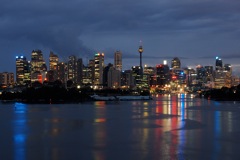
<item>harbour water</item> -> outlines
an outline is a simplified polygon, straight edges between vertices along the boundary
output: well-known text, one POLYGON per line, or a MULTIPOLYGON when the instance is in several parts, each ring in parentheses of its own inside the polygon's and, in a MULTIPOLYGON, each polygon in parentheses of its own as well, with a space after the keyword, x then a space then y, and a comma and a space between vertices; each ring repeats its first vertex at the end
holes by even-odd
POLYGON ((0 159, 7 160, 146 160, 222 160, 240 159, 240 139, 238 139, 240 135, 240 102, 220 102, 197 98, 193 98, 193 95, 177 94, 175 95, 157 95, 153 100, 141 101, 99 101, 76 104, 26 104, 16 103, 0 104, 0 159))

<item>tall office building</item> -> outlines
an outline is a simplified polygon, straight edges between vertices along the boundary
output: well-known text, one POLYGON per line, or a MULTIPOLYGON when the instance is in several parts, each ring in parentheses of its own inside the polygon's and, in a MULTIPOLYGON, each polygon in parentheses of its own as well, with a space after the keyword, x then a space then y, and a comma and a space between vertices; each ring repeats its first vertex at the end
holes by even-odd
POLYGON ((221 70, 223 66, 223 63, 221 58, 217 57, 216 57, 215 70, 221 70))
POLYGON ((111 66, 108 71, 107 77, 108 75, 107 83, 108 81, 107 85, 108 84, 107 86, 110 88, 117 88, 121 87, 121 72, 113 67, 114 66, 111 66))
POLYGON ((114 65, 115 69, 119 70, 121 73, 122 69, 122 53, 120 51, 116 51, 114 54, 114 65))
POLYGON ((121 72, 114 67, 113 64, 109 63, 108 66, 105 67, 103 71, 103 87, 114 88, 119 88, 121 85, 121 72))
POLYGON ((135 85, 134 78, 132 74, 132 71, 130 70, 126 70, 121 73, 122 74, 121 77, 121 86, 124 88, 133 88, 135 85))
POLYGON ((156 68, 156 85, 158 85, 162 87, 169 83, 170 79, 169 67, 168 65, 160 64, 161 65, 157 65, 156 68))
POLYGON ((224 64, 224 69, 225 71, 232 72, 232 68, 231 64, 224 64))
POLYGON ((108 87, 108 73, 111 67, 112 69, 113 65, 114 64, 109 63, 105 68, 104 66, 103 73, 103 84, 102 82, 103 87, 108 87))
POLYGON ((43 55, 41 50, 33 50, 31 56, 31 73, 44 71, 48 71, 47 70, 46 64, 43 58, 43 55))
POLYGON ((171 64, 171 68, 176 69, 174 68, 178 69, 181 68, 181 63, 178 57, 176 57, 171 61, 172 63, 171 64))
POLYGON ((141 67, 139 66, 132 66, 132 70, 130 71, 132 71, 132 75, 134 79, 134 85, 138 87, 139 89, 141 86, 142 82, 141 71, 141 67))
POLYGON ((0 84, 7 86, 15 84, 14 83, 14 73, 4 72, 2 73, 0 73, 0 84))
POLYGON ((196 75, 197 75, 195 70, 191 68, 186 68, 185 67, 184 72, 186 75, 186 84, 190 87, 191 87, 194 81, 195 79, 196 81, 196 75))
POLYGON ((197 73, 196 78, 198 80, 199 84, 205 83, 207 79, 207 73, 205 67, 204 67, 200 65, 199 64, 196 68, 196 75, 197 73))
POLYGON ((32 82, 37 81, 42 82, 44 81, 43 77, 45 77, 47 69, 46 63, 45 62, 43 58, 43 55, 41 50, 33 50, 31 54, 31 80, 32 82))
POLYGON ((88 86, 92 85, 93 80, 92 76, 93 78, 93 71, 92 73, 93 68, 92 67, 88 65, 89 66, 83 66, 83 70, 82 73, 83 71, 82 76, 82 83, 84 86, 88 86))
POLYGON ((64 62, 60 62, 59 64, 58 62, 57 69, 57 79, 61 81, 62 83, 66 83, 67 79, 66 81, 67 77, 67 74, 66 69, 67 71, 66 66, 67 66, 64 62))
POLYGON ((59 61, 59 59, 57 55, 52 52, 50 52, 49 57, 49 70, 57 71, 55 70, 57 70, 57 65, 59 61))
POLYGON ((104 61, 104 53, 97 53, 96 55, 95 53, 94 62, 94 85, 102 85, 103 81, 103 77, 104 61))
POLYGON ((67 75, 68 73, 67 79, 70 80, 72 80, 75 84, 77 81, 77 60, 76 56, 72 55, 73 56, 69 56, 69 58, 67 66, 67 75))
POLYGON ((48 81, 53 81, 57 80, 58 76, 57 78, 57 71, 59 60, 58 56, 52 52, 50 52, 49 57, 49 69, 48 74, 49 78, 48 76, 48 81))
POLYGON ((213 74, 213 66, 207 66, 203 67, 205 68, 207 76, 212 76, 213 74))
POLYGON ((215 72, 215 77, 214 81, 215 87, 213 88, 220 89, 223 87, 227 87, 230 88, 231 86, 231 77, 230 72, 228 72, 221 70, 219 70, 215 72))
POLYGON ((147 77, 147 81, 149 81, 147 83, 151 86, 155 86, 156 84, 156 77, 155 79, 156 75, 156 68, 155 67, 147 66, 145 64, 144 68, 144 72, 143 70, 145 76, 147 77))
POLYGON ((204 67, 206 71, 207 81, 213 81, 213 74, 214 76, 213 66, 206 66, 204 67))
POLYGON ((28 62, 25 56, 16 56, 16 80, 17 84, 23 84, 24 82, 26 70, 26 68, 28 64, 28 62))
POLYGON ((82 85, 83 79, 83 63, 82 58, 78 58, 77 63, 77 83, 78 85, 82 85))
POLYGON ((92 83, 90 84, 94 84, 94 80, 95 66, 95 60, 94 59, 90 59, 88 63, 89 70, 91 71, 91 79, 92 83))

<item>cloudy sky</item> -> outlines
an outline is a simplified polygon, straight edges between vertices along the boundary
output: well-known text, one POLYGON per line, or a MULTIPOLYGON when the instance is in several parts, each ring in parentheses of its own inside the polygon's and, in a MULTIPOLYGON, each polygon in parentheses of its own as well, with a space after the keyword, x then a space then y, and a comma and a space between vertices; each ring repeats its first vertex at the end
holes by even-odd
POLYGON ((15 55, 24 55, 30 60, 31 51, 35 49, 39 49, 43 51, 45 60, 48 60, 49 51, 54 51, 62 60, 66 60, 69 55, 76 55, 86 61, 93 58, 95 52, 105 52, 106 63, 113 63, 113 53, 117 50, 121 50, 123 54, 123 64, 125 69, 139 64, 139 56, 138 52, 139 42, 141 40, 144 48, 143 57, 143 63, 153 66, 161 63, 165 58, 169 62, 174 57, 179 57, 183 66, 210 65, 214 65, 216 55, 221 57, 224 63, 228 63, 233 65, 235 71, 240 71, 240 0, 120 0, 23 0, 1 0, 0 11, 0 53, 2 57, 0 60, 0 72, 6 71, 11 72, 15 72, 15 55))

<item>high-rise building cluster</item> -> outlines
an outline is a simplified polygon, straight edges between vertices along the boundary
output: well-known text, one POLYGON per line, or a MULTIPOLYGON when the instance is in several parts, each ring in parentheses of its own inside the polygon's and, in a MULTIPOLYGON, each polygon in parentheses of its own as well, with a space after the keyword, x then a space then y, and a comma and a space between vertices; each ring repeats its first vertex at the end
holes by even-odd
POLYGON ((28 85, 36 81, 43 83, 44 81, 49 82, 60 81, 68 87, 72 87, 79 86, 83 87, 87 86, 95 89, 110 88, 114 88, 148 90, 159 93, 166 92, 170 93, 175 92, 195 91, 206 88, 218 88, 235 86, 239 84, 239 78, 232 75, 232 68, 230 64, 223 64, 222 58, 216 57, 215 66, 204 66, 198 65, 195 69, 189 68, 182 68, 180 59, 178 57, 174 57, 171 61, 170 68, 166 60, 155 66, 142 66, 142 58, 143 48, 141 44, 138 49, 140 62, 139 65, 133 66, 127 70, 123 70, 122 57, 122 52, 118 50, 114 53, 114 59, 113 63, 106 64, 104 63, 105 57, 104 53, 98 53, 94 54, 92 59, 88 60, 87 65, 83 64, 83 59, 71 54, 66 61, 60 61, 58 55, 52 52, 49 53, 49 68, 47 66, 41 50, 32 50, 30 62, 24 55, 16 56, 16 79, 14 82, 14 74, 6 72, 0 74, 0 83, 5 86, 14 85, 28 85))
POLYGON ((122 60, 122 55, 121 51, 116 51, 114 54, 114 65, 112 64, 104 65, 104 53, 95 53, 94 58, 89 60, 87 65, 83 64, 82 58, 79 58, 74 55, 69 56, 67 62, 61 62, 57 54, 50 52, 49 57, 49 69, 47 69, 46 63, 43 57, 42 50, 33 50, 31 54, 31 59, 29 62, 26 57, 22 55, 16 56, 16 85, 26 85, 36 81, 42 83, 45 81, 49 82, 53 82, 57 80, 61 81, 62 83, 66 84, 71 82, 72 86, 90 86, 96 88, 101 88, 105 87, 114 88, 119 88, 121 85, 122 60))

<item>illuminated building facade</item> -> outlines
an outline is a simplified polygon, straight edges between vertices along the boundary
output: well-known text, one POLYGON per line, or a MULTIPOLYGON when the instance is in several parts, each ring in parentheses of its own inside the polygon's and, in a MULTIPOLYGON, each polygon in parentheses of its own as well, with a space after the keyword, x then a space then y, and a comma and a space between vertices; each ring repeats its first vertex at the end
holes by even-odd
POLYGON ((93 76, 92 72, 93 74, 92 70, 93 68, 89 66, 83 66, 82 83, 84 86, 88 86, 92 85, 93 80, 92 82, 93 76))
POLYGON ((96 53, 94 59, 94 85, 99 86, 101 86, 103 83, 103 77, 104 61, 104 53, 96 53))
POLYGON ((52 52, 50 52, 49 57, 49 70, 50 70, 56 71, 57 70, 57 66, 59 62, 59 59, 57 55, 52 52))
POLYGON ((156 68, 156 85, 160 86, 161 87, 162 87, 169 83, 170 81, 169 67, 168 65, 160 64, 161 65, 157 65, 156 68))
POLYGON ((129 88, 133 88, 135 85, 135 84, 134 80, 135 82, 134 78, 132 74, 132 70, 126 70, 122 72, 121 75, 121 84, 122 88, 127 88, 125 89, 129 88))
POLYGON ((72 56, 74 55, 70 56, 69 57, 69 58, 67 66, 67 75, 68 73, 67 79, 70 80, 74 81, 75 82, 77 78, 77 68, 76 70, 77 64, 77 60, 76 56, 72 56))
POLYGON ((215 70, 222 70, 223 66, 223 63, 221 58, 217 57, 216 57, 215 70))
POLYGON ((216 70, 215 75, 214 84, 216 85, 214 85, 216 89, 221 89, 222 87, 226 87, 230 88, 231 86, 231 77, 229 72, 223 71, 217 71, 216 70))
POLYGON ((114 54, 114 65, 115 69, 119 70, 121 73, 122 69, 122 55, 121 51, 116 51, 114 54))
POLYGON ((107 79, 108 77, 107 82, 107 87, 110 88, 120 88, 121 86, 121 72, 113 67, 114 66, 110 66, 110 67, 107 74, 107 79))
POLYGON ((207 81, 213 81, 213 77, 214 73, 213 66, 205 66, 204 69, 205 67, 207 77, 207 81))
POLYGON ((49 57, 49 68, 48 79, 47 77, 48 81, 53 81, 57 80, 58 76, 57 78, 57 71, 59 60, 58 56, 52 52, 50 52, 49 57))
POLYGON ((139 66, 132 66, 132 75, 134 79, 135 84, 134 82, 134 84, 137 88, 141 88, 142 79, 141 74, 141 67, 139 66))
POLYGON ((156 68, 154 67, 149 66, 145 65, 144 67, 143 76, 144 74, 147 78, 147 82, 149 86, 156 85, 155 74, 156 76, 156 68))
POLYGON ((184 72, 186 76, 186 83, 189 88, 191 88, 193 84, 194 80, 196 80, 197 75, 195 70, 192 68, 186 68, 185 67, 184 72))
POLYGON ((67 76, 67 72, 65 71, 67 71, 66 66, 67 66, 64 62, 60 62, 59 64, 58 62, 57 69, 57 79, 61 81, 62 83, 66 83, 67 79, 66 81, 67 76))
POLYGON ((28 62, 25 56, 16 56, 16 83, 19 84, 24 84, 26 81, 30 81, 31 80, 30 71, 31 71, 30 62, 28 62))
POLYGON ((16 56, 16 80, 17 84, 23 84, 24 76, 24 68, 27 62, 26 57, 24 56, 16 56))
POLYGON ((216 58, 215 70, 214 79, 214 84, 215 88, 219 89, 223 87, 227 87, 230 88, 232 84, 232 68, 230 64, 225 64, 223 67, 223 62, 221 58, 217 57, 216 58))
POLYGON ((95 67, 94 62, 94 60, 92 59, 90 60, 89 61, 87 66, 84 66, 83 64, 83 71, 82 84, 86 86, 89 86, 93 84, 94 78, 94 65, 95 67))
POLYGON ((232 68, 231 64, 224 64, 224 71, 227 71, 232 73, 232 68))
POLYGON ((33 50, 31 56, 31 73, 44 71, 48 71, 47 70, 46 64, 43 58, 43 55, 41 50, 33 50))
POLYGON ((7 87, 8 86, 15 84, 14 83, 14 73, 4 72, 2 73, 0 73, 0 84, 7 87))
POLYGON ((182 68, 181 67, 181 63, 179 59, 180 58, 175 57, 171 62, 173 62, 171 64, 171 68, 176 69, 182 68))
POLYGON ((37 81, 41 82, 43 81, 42 76, 43 73, 44 75, 47 70, 47 67, 45 62, 43 58, 43 55, 41 50, 33 50, 31 56, 31 80, 32 82, 37 81))
POLYGON ((94 59, 90 59, 88 65, 90 71, 91 69, 91 76, 92 80, 91 78, 92 83, 91 84, 95 83, 94 82, 94 78, 95 68, 95 60, 94 59))
POLYGON ((206 70, 203 66, 199 65, 196 67, 196 72, 197 76, 196 79, 198 80, 199 84, 201 84, 207 82, 207 74, 206 70))

